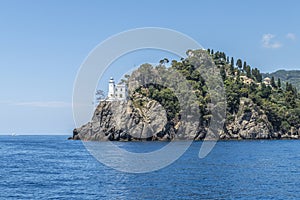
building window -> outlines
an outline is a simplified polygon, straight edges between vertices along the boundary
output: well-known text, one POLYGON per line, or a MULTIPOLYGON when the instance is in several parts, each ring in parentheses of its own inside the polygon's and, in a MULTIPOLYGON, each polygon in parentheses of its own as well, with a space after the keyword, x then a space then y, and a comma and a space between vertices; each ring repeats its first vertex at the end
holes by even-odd
POLYGON ((122 88, 119 90, 122 91, 122 88))
POLYGON ((122 94, 118 95, 121 97, 119 98, 122 98, 122 94))

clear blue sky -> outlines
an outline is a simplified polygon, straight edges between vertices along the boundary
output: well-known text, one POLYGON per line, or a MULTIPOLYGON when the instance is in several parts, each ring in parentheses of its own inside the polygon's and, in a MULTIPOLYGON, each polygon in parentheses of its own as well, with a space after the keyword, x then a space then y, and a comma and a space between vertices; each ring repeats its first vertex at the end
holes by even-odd
MULTIPOLYGON (((188 35, 196 40, 204 47, 224 51, 229 55, 247 60, 251 66, 258 67, 265 72, 270 72, 281 68, 290 69, 299 69, 300 63, 299 55, 300 49, 300 1, 260 1, 256 0, 248 1, 164 1, 160 0, 142 1, 90 1, 61 1, 57 0, 33 1, 29 0, 23 1, 8 0, 0 2, 0 51, 1 55, 0 66, 1 71, 0 76, 1 93, 0 98, 0 133, 5 134, 13 132, 20 133, 45 134, 49 133, 70 134, 74 126, 71 107, 73 84, 78 69, 90 51, 98 44, 110 36, 129 29, 144 27, 161 27, 173 29, 188 35)), ((155 61, 156 57, 147 60, 147 62, 155 61)))

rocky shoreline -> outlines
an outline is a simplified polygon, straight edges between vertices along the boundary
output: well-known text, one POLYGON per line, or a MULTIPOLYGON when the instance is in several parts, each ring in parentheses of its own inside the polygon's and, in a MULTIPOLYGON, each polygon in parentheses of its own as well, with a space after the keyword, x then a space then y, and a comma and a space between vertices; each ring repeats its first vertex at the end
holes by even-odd
MULTIPOLYGON (((183 140, 203 140, 207 134, 208 126, 198 126, 196 135, 189 133, 188 124, 183 124, 179 119, 167 120, 165 112, 161 105, 157 102, 143 97, 137 97, 146 102, 144 106, 137 106, 134 101, 130 100, 126 101, 104 101, 100 102, 94 113, 91 121, 80 127, 74 129, 73 136, 69 138, 73 140, 96 141, 160 141, 183 140), (187 126, 185 134, 177 135, 178 129, 183 126, 187 126)), ((299 139, 300 131, 292 127, 290 131, 285 134, 283 131, 275 132, 264 111, 250 99, 246 98, 242 98, 240 104, 239 110, 231 121, 226 121, 224 129, 219 135, 219 140, 267 140, 290 139, 299 139)))

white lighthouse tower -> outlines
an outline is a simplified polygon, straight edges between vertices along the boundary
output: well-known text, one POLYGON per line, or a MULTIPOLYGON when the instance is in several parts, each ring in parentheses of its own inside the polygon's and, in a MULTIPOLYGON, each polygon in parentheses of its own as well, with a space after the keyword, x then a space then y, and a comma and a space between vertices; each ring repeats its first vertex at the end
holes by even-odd
POLYGON ((115 82, 113 78, 111 77, 109 81, 109 88, 107 97, 105 101, 127 101, 128 97, 128 93, 127 89, 126 84, 119 84, 115 85, 115 82))
POLYGON ((115 83, 113 78, 111 77, 109 81, 109 86, 108 95, 108 99, 112 99, 111 100, 115 99, 115 83))

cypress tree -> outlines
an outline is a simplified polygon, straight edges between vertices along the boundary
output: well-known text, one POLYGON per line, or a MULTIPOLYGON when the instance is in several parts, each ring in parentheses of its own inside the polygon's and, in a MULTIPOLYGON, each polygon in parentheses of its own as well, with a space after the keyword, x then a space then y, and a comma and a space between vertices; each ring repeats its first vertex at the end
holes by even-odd
POLYGON ((274 76, 272 76, 271 81, 271 86, 275 88, 278 87, 276 85, 274 76))
POLYGON ((246 71, 247 65, 246 61, 244 61, 243 70, 246 71))

